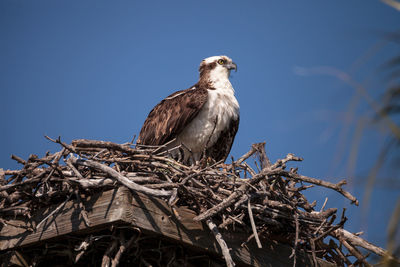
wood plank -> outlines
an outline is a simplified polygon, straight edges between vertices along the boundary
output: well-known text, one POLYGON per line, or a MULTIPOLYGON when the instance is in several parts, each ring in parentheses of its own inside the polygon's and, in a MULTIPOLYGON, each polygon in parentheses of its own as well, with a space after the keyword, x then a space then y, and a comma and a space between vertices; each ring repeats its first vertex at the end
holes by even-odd
MULTIPOLYGON (((142 229, 161 235, 188 245, 200 250, 206 251, 222 258, 220 249, 213 236, 205 224, 192 220, 196 215, 193 211, 181 206, 177 210, 180 218, 177 218, 172 210, 164 201, 154 198, 145 196, 139 193, 133 193, 131 201, 133 208, 132 210, 127 210, 126 216, 124 220, 129 221, 133 225, 142 229)), ((241 247, 242 242, 247 239, 248 235, 237 233, 220 231, 231 250, 232 257, 237 264, 246 266, 293 266, 293 260, 288 258, 292 252, 289 246, 277 244, 272 242, 263 242, 263 248, 259 249, 254 242, 250 242, 246 247, 241 247)), ((297 259, 298 266, 313 266, 312 260, 311 256, 300 252, 297 259)), ((318 258, 319 266, 336 266, 318 258)))
MULTIPOLYGON (((129 191, 122 189, 102 192, 94 195, 83 201, 85 208, 88 212, 88 217, 91 224, 89 229, 85 224, 82 218, 80 218, 80 210, 76 200, 68 201, 65 205, 60 208, 58 212, 51 216, 34 232, 28 231, 22 228, 12 226, 12 225, 3 226, 0 232, 0 251, 12 248, 29 245, 34 243, 81 230, 95 231, 100 228, 103 228, 115 223, 124 223, 123 216, 127 208, 126 205, 129 205, 128 198, 129 191)), ((49 207, 38 212, 36 216, 29 223, 21 220, 13 220, 9 222, 15 225, 31 225, 32 221, 37 225, 49 214, 61 205, 60 204, 49 207)))

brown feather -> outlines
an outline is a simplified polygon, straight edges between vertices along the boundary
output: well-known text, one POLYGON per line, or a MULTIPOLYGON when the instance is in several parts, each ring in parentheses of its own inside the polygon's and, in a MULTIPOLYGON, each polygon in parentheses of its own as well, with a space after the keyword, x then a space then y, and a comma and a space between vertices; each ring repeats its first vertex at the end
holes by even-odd
POLYGON ((194 119, 201 109, 206 101, 208 96, 207 89, 200 87, 200 89, 196 83, 195 89, 188 89, 175 92, 162 101, 152 109, 144 123, 139 135, 137 143, 144 145, 162 145, 172 140, 194 119))

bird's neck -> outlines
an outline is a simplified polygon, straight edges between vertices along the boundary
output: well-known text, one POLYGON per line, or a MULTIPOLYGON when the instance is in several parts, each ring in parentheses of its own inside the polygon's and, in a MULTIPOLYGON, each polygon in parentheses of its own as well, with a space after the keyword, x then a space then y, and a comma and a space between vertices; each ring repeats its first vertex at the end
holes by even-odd
POLYGON ((208 89, 225 90, 231 91, 234 92, 234 90, 229 80, 229 71, 225 69, 216 69, 211 71, 202 77, 200 77, 199 83, 204 84, 202 85, 207 85, 208 89))

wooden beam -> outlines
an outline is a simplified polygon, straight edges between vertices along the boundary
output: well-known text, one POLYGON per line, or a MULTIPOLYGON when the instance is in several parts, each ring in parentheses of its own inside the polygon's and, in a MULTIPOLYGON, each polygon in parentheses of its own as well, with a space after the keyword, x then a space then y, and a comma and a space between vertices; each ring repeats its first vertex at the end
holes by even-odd
MULTIPOLYGON (((141 194, 132 193, 131 198, 132 208, 132 213, 126 213, 124 220, 139 228, 152 232, 193 247, 195 249, 206 251, 222 258, 222 253, 213 235, 205 224, 192 220, 196 216, 195 212, 184 207, 177 208, 177 215, 164 201, 154 198, 145 196, 141 194)), ((293 250, 288 246, 279 244, 272 242, 263 243, 263 248, 259 249, 254 241, 248 243, 246 247, 241 247, 241 245, 247 238, 249 234, 233 232, 220 231, 224 239, 231 250, 232 257, 236 264, 247 266, 293 266, 293 259, 288 259, 293 250)), ((312 256, 302 253, 298 253, 297 266, 313 266, 312 256)), ((320 267, 336 266, 335 265, 317 258, 320 267)))
POLYGON ((91 231, 95 231, 101 228, 107 227, 116 223, 125 223, 122 219, 126 210, 132 207, 127 207, 129 204, 130 191, 121 189, 117 190, 112 190, 93 195, 86 199, 81 199, 84 203, 85 209, 88 213, 88 217, 91 224, 87 227, 80 215, 79 203, 75 200, 70 200, 60 207, 60 204, 49 206, 48 208, 38 211, 32 220, 27 222, 22 220, 11 220, 9 225, 4 225, 0 232, 0 251, 4 250, 33 244, 37 242, 82 230, 91 231), (20 227, 15 227, 15 225, 19 225, 27 227, 38 224, 42 222, 37 230, 32 232, 20 227), (58 211, 43 221, 43 219, 56 210, 58 207, 58 211))
MULTIPOLYGON (((116 224, 124 224, 139 228, 146 233, 156 234, 175 242, 189 246, 193 249, 212 254, 222 259, 222 255, 219 247, 208 227, 201 222, 196 222, 192 219, 196 216, 194 212, 184 207, 179 207, 175 212, 162 200, 139 193, 131 193, 126 187, 121 187, 117 190, 112 190, 97 194, 83 200, 85 208, 88 212, 88 217, 91 224, 88 228, 79 214, 79 206, 76 200, 68 201, 61 209, 59 205, 52 206, 40 212, 32 221, 37 224, 57 208, 60 210, 46 220, 35 233, 9 225, 4 225, 0 232, 0 251, 19 247, 32 245, 37 242, 59 237, 67 234, 87 232, 94 232, 116 224)), ((290 247, 270 242, 263 242, 263 248, 259 249, 254 242, 249 242, 246 247, 240 247, 241 243, 247 239, 247 234, 220 231, 231 250, 232 258, 239 266, 293 266, 293 260, 288 258, 292 251, 290 247)), ((312 266, 312 257, 303 253, 298 253, 297 260, 297 266, 312 266)), ((320 266, 335 266, 328 262, 318 259, 320 266)), ((11 224, 30 225, 23 221, 13 220, 11 224)))

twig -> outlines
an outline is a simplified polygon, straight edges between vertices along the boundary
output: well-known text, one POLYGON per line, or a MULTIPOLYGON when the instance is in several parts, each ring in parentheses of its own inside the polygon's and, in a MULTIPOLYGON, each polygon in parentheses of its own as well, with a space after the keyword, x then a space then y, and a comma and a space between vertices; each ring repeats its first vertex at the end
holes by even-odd
POLYGON ((372 267, 372 265, 367 262, 364 257, 361 253, 361 252, 356 249, 356 248, 351 245, 345 240, 341 239, 341 243, 347 248, 352 255, 353 255, 361 262, 366 266, 368 267, 372 267))
POLYGON ((380 256, 388 256, 388 252, 380 247, 376 246, 369 242, 343 229, 337 229, 333 232, 337 238, 341 238, 350 242, 354 245, 356 245, 364 248, 380 256))
POLYGON ((252 146, 250 151, 245 154, 241 157, 234 163, 237 165, 239 165, 255 153, 257 152, 256 147, 252 146))
POLYGON ((110 244, 103 256, 102 261, 101 267, 110 267, 111 255, 116 248, 118 244, 118 243, 117 239, 113 239, 110 243, 110 244))
POLYGON ((207 225, 211 231, 214 235, 220 247, 226 263, 228 267, 232 267, 236 265, 235 264, 231 257, 229 249, 226 243, 219 232, 217 227, 214 222, 210 219, 207 219, 206 222, 207 225))
POLYGON ((324 202, 320 210, 321 213, 324 209, 327 203, 328 199, 328 197, 326 197, 324 202))
POLYGON ((113 169, 107 166, 97 162, 95 162, 91 160, 82 160, 74 158, 75 157, 71 158, 72 163, 77 164, 88 167, 94 168, 102 171, 106 173, 120 182, 120 183, 133 190, 144 193, 148 195, 160 197, 167 197, 172 195, 172 191, 166 191, 150 189, 146 187, 142 186, 131 181, 113 169))
POLYGON ((92 147, 101 148, 105 148, 114 150, 121 151, 128 154, 136 154, 139 152, 128 145, 122 145, 111 142, 103 141, 92 140, 82 139, 77 139, 79 140, 74 140, 72 141, 72 145, 76 148, 94 148, 92 147))
POLYGON ((248 198, 248 205, 247 207, 251 224, 252 230, 257 244, 258 248, 262 248, 262 245, 259 239, 259 238, 256 227, 254 220, 252 211, 250 202, 250 198, 248 198))
POLYGON ((292 249, 292 254, 288 257, 291 258, 293 257, 293 267, 296 267, 296 258, 297 260, 296 254, 299 241, 299 230, 300 232, 299 225, 298 214, 296 213, 294 214, 295 224, 295 238, 294 245, 292 249))
POLYGON ((318 267, 318 264, 316 256, 315 247, 315 243, 313 239, 311 239, 310 242, 312 253, 313 262, 315 267, 318 267))
POLYGON ((77 255, 75 256, 74 263, 76 264, 83 255, 92 242, 93 240, 92 235, 89 236, 88 235, 76 249, 75 247, 75 251, 79 251, 77 255))
POLYGON ((11 155, 11 159, 15 160, 16 161, 21 164, 25 165, 27 162, 21 158, 15 155, 11 155))
MULTIPOLYGON (((125 242, 125 240, 121 240, 121 244, 114 258, 111 262, 113 264, 110 266, 115 267, 119 264, 120 260, 121 257, 124 252, 130 247, 131 247, 132 243, 139 237, 135 235, 133 235, 128 242, 125 242)), ((122 234, 120 239, 124 238, 122 234)))
POLYGON ((64 147, 66 149, 72 152, 76 153, 76 152, 75 148, 61 141, 61 139, 59 136, 57 139, 53 139, 48 136, 45 135, 45 138, 55 143, 57 143, 64 147))
MULTIPOLYGON (((80 179, 85 179, 81 174, 75 167, 72 163, 72 159, 70 157, 68 160, 64 160, 66 164, 70 167, 74 174, 80 179)), ((72 153, 71 156, 72 157, 73 157, 72 153)))
POLYGON ((350 200, 356 205, 358 206, 358 200, 348 192, 342 189, 342 186, 346 184, 346 183, 345 179, 336 184, 314 178, 309 177, 297 174, 298 173, 293 173, 285 171, 282 171, 280 174, 284 176, 310 183, 318 185, 335 190, 350 200))
POLYGON ((199 215, 195 217, 194 218, 195 221, 201 221, 207 218, 211 217, 232 204, 240 197, 244 194, 251 185, 255 184, 260 181, 260 180, 265 179, 266 174, 264 173, 268 172, 270 176, 274 174, 275 173, 268 168, 255 176, 251 179, 250 179, 249 183, 242 184, 238 189, 227 198, 225 199, 217 205, 213 207, 199 215))
POLYGON ((254 144, 251 146, 255 146, 256 149, 258 153, 259 161, 261 165, 261 169, 264 169, 269 167, 272 165, 267 155, 266 156, 265 147, 265 142, 260 143, 254 144))
POLYGON ((83 204, 82 200, 79 194, 79 190, 77 187, 74 191, 74 193, 76 197, 79 204, 80 212, 81 215, 87 227, 90 227, 91 223, 88 217, 88 215, 84 205, 83 204))

